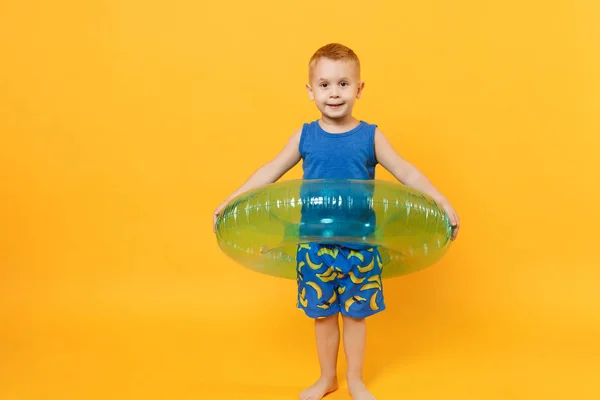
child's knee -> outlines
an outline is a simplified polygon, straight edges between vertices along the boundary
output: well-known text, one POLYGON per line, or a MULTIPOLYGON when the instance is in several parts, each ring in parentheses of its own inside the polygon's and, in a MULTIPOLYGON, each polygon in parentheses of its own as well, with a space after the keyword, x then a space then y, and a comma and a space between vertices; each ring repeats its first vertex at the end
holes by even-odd
POLYGON ((342 320, 344 324, 345 327, 359 326, 365 324, 366 322, 367 317, 356 317, 343 314, 342 315, 342 320))

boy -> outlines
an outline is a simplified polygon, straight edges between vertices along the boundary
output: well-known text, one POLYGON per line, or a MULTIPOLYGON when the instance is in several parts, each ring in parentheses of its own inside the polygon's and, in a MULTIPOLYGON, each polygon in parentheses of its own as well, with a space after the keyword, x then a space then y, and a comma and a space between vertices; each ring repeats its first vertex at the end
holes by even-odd
MULTIPOLYGON (((304 179, 374 179, 375 165, 380 164, 402 183, 429 195, 442 205, 455 228, 452 239, 457 238, 459 218, 445 197, 441 195, 422 173, 398 155, 376 125, 368 124, 353 117, 352 112, 355 100, 360 98, 364 85, 360 78, 360 63, 355 53, 344 45, 332 43, 319 48, 309 61, 309 82, 306 86, 310 100, 314 101, 321 115, 318 120, 305 124, 293 134, 280 153, 250 176, 248 180, 217 208, 214 214, 214 221, 228 202, 236 196, 249 190, 276 181, 303 159, 304 179)), ((377 248, 350 248, 340 245, 321 245, 312 243, 298 246, 297 262, 304 276, 298 278, 298 305, 308 317, 314 319, 316 340, 321 376, 314 384, 300 394, 300 400, 319 400, 327 394, 337 389, 337 361, 340 337, 337 313, 341 313, 344 326, 344 346, 348 367, 346 374, 349 391, 354 400, 375 400, 361 379, 366 338, 366 318, 385 309, 381 284, 381 270, 377 248), (310 263, 310 268, 302 268, 306 263, 310 263), (330 272, 333 266, 338 274, 330 272), (305 285, 306 280, 315 285, 305 285)))

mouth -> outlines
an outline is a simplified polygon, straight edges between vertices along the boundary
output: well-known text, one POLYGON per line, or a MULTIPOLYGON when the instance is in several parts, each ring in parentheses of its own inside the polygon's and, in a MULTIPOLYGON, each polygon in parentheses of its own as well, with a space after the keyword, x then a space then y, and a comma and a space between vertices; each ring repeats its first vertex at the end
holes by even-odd
POLYGON ((346 103, 331 104, 327 103, 329 104, 325 104, 329 107, 333 108, 337 108, 342 106, 346 103))

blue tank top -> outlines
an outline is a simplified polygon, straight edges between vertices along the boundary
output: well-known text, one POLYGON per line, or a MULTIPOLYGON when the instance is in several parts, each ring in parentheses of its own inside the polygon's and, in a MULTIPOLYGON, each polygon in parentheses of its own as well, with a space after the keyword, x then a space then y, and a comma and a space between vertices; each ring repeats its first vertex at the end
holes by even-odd
POLYGON ((377 162, 375 157, 374 146, 374 138, 376 125, 360 121, 359 125, 352 130, 342 133, 328 133, 321 128, 318 120, 310 123, 304 124, 299 145, 299 150, 303 160, 304 179, 374 179, 377 162))
MULTIPOLYGON (((375 168, 377 164, 374 148, 374 140, 376 125, 360 121, 358 126, 344 133, 330 133, 323 130, 317 120, 303 125, 299 146, 299 151, 303 161, 303 180, 320 179, 340 179, 371 180, 375 179, 375 168)), ((310 202, 303 201, 301 221, 299 231, 300 237, 318 237, 323 238, 339 236, 367 237, 373 233, 375 225, 375 215, 369 204, 371 186, 349 185, 347 188, 336 188, 335 197, 352 198, 355 202, 352 207, 343 207, 349 202, 342 200, 342 205, 311 207, 310 202), (363 200, 360 205, 356 199, 363 200)), ((311 193, 310 186, 302 186, 300 195, 303 200, 323 196, 323 192, 311 193)), ((345 242, 339 244, 358 249, 365 248, 364 244, 345 242)), ((322 243, 328 243, 325 239, 322 243)))

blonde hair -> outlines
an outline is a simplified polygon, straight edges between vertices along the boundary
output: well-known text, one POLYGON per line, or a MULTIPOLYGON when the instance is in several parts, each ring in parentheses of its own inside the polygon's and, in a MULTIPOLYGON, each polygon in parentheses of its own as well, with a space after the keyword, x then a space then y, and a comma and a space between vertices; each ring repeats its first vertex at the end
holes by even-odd
POLYGON ((312 81, 314 69, 318 61, 322 58, 330 59, 335 61, 344 60, 353 63, 356 69, 358 76, 360 76, 360 62, 358 57, 354 51, 346 46, 338 43, 330 43, 318 49, 312 56, 309 62, 309 82, 312 81))

